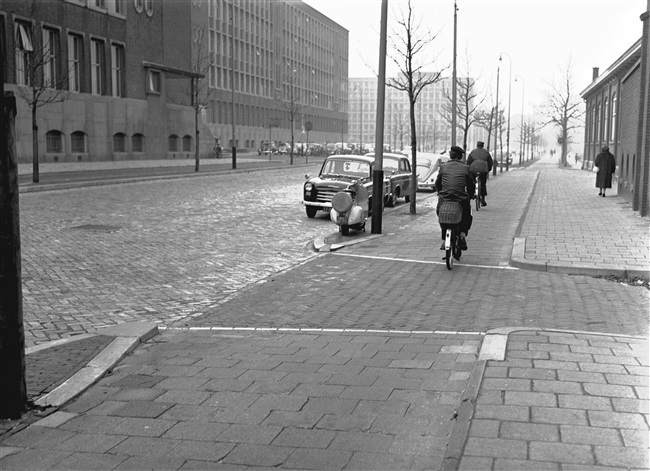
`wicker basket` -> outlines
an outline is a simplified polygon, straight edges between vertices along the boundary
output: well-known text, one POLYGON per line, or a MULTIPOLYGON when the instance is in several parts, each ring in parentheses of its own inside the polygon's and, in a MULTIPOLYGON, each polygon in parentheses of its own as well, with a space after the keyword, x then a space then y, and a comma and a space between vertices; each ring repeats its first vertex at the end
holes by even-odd
POLYGON ((462 209, 461 205, 457 202, 442 202, 439 207, 438 211, 439 223, 442 224, 458 224, 462 219, 462 209))

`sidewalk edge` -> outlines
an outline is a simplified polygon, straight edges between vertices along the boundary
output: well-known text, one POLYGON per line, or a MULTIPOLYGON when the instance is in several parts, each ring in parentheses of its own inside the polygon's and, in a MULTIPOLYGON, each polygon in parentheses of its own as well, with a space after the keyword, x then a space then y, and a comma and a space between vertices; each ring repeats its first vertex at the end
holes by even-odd
MULTIPOLYGON (((158 328, 157 324, 144 325, 144 323, 136 323, 136 335, 128 336, 129 325, 125 324, 119 328, 127 335, 115 337, 112 342, 99 353, 80 370, 51 392, 39 398, 33 402, 38 406, 45 407, 51 406, 59 407, 82 393, 100 379, 105 373, 111 369, 126 355, 135 349, 139 344, 143 343, 158 334, 158 328)), ((102 328, 97 333, 104 334, 102 328)), ((110 331, 111 327, 105 330, 110 331)), ((109 332, 104 335, 111 335, 109 332)))

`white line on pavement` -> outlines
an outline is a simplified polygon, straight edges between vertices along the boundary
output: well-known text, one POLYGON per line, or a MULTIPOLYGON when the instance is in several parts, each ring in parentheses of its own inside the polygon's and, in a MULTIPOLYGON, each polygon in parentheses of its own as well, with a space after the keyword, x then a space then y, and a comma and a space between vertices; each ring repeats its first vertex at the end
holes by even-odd
MULTIPOLYGON (((347 257, 351 257, 381 260, 400 261, 405 262, 425 264, 445 265, 445 262, 407 259, 391 257, 375 256, 351 254, 339 253, 332 253, 332 255, 347 257)), ((462 266, 482 268, 506 270, 520 270, 516 267, 506 266, 497 266, 473 264, 469 264, 457 262, 454 262, 455 265, 462 266)))

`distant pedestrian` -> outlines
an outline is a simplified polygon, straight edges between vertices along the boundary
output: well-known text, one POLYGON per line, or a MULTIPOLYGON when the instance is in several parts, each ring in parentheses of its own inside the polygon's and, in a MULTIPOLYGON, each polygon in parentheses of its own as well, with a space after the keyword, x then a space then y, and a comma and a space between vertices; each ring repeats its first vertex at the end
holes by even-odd
POLYGON ((597 155, 594 164, 597 169, 596 184, 600 191, 598 195, 604 197, 606 196, 606 189, 612 187, 612 175, 614 174, 616 166, 616 160, 613 154, 609 153, 609 146, 602 146, 602 152, 597 155))
POLYGON ((473 176, 478 176, 481 184, 481 194, 477 196, 480 197, 481 206, 487 206, 485 199, 487 195, 487 180, 489 172, 492 170, 493 164, 493 160, 491 155, 484 147, 484 141, 477 141, 477 148, 471 151, 467 159, 467 163, 470 167, 473 176))

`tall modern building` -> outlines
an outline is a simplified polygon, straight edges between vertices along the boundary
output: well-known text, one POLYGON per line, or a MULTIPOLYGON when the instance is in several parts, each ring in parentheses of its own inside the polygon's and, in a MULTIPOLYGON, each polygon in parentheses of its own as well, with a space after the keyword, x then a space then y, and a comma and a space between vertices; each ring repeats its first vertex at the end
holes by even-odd
POLYGON ((197 137, 201 157, 210 156, 216 137, 224 148, 231 148, 233 131, 238 149, 255 149, 266 139, 290 141, 293 128, 294 140, 334 141, 347 132, 348 62, 348 31, 299 0, 0 0, 0 32, 6 90, 14 92, 17 98, 16 137, 18 162, 32 162, 32 116, 30 103, 35 103, 39 162, 162 158, 186 158, 194 155, 197 137))
MULTIPOLYGON (((450 106, 446 97, 450 95, 452 79, 446 78, 424 88, 417 100, 415 110, 416 134, 419 151, 439 153, 451 147, 451 122, 445 108, 450 106)), ((377 78, 350 78, 349 140, 358 143, 363 142, 365 146, 374 146, 376 134, 377 90, 377 78)), ((407 93, 387 86, 385 92, 386 97, 384 123, 384 145, 396 152, 411 145, 411 131, 409 117, 409 101, 407 93)), ((468 132, 468 147, 472 146, 477 138, 485 134, 483 129, 473 126, 468 132)), ((459 132, 458 145, 462 145, 463 132, 459 132)))

